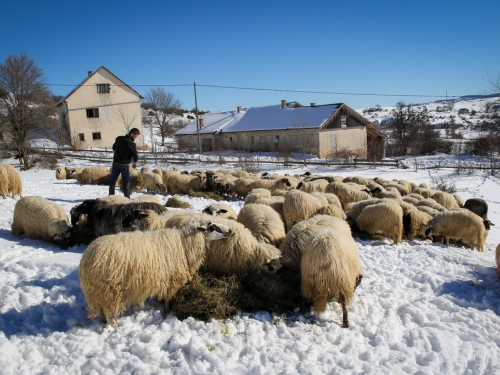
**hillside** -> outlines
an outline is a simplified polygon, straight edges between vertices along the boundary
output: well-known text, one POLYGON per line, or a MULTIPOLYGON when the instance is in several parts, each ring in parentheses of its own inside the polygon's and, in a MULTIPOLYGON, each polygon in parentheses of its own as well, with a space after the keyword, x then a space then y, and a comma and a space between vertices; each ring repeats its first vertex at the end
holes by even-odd
MULTIPOLYGON (((489 119, 496 113, 498 114, 500 110, 500 95, 494 96, 490 95, 480 96, 467 96, 452 100, 444 101, 437 101, 426 103, 414 104, 417 110, 426 108, 429 114, 431 124, 440 129, 452 128, 455 124, 457 133, 461 134, 465 138, 472 138, 477 132, 477 125, 489 119)), ((359 113, 376 125, 384 126, 389 124, 391 112, 395 107, 380 107, 376 107, 356 109, 359 113)))

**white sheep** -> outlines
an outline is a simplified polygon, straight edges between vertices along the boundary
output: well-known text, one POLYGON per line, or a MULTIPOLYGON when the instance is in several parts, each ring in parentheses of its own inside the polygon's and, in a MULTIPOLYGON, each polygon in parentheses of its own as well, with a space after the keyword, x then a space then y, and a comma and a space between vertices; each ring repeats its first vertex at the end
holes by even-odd
POLYGON ((351 303, 354 296, 354 292, 362 277, 362 267, 358 252, 358 247, 351 235, 339 230, 327 228, 315 232, 307 239, 301 261, 301 285, 302 295, 307 299, 313 301, 313 308, 316 313, 323 313, 326 309, 328 299, 335 299, 341 303, 343 314, 343 327, 349 327, 347 305, 351 303))
POLYGON ((66 169, 62 167, 58 167, 57 169, 56 167, 56 179, 60 180, 64 180, 67 179, 66 169))
POLYGON ((403 219, 404 237, 410 240, 417 236, 424 236, 424 228, 430 220, 434 217, 425 212, 421 211, 416 208, 414 208, 404 212, 403 219))
POLYGON ((80 182, 84 185, 89 184, 105 185, 109 185, 110 180, 111 176, 109 168, 105 167, 86 167, 82 169, 81 178, 80 182))
POLYGON ((381 199, 377 198, 374 198, 370 199, 364 200, 357 202, 353 202, 347 205, 346 210, 346 218, 350 225, 352 226, 356 224, 357 219, 364 208, 371 205, 381 203, 381 199))
POLYGON ((162 177, 158 174, 153 172, 147 171, 142 172, 141 170, 140 176, 146 179, 146 190, 149 192, 157 193, 165 195, 167 194, 167 188, 163 182, 162 177))
POLYGON ((292 189, 296 187, 298 183, 294 178, 290 177, 286 177, 280 176, 280 179, 257 179, 252 181, 249 186, 250 191, 254 189, 261 188, 265 188, 272 192, 275 190, 288 190, 292 189))
POLYGON ((3 199, 6 199, 9 191, 9 180, 8 173, 6 169, 0 167, 0 194, 2 195, 3 199))
POLYGON ((283 212, 286 229, 288 231, 297 223, 307 219, 316 214, 321 207, 325 205, 322 201, 310 194, 299 190, 293 189, 286 194, 283 205, 283 212))
POLYGON ((442 212, 447 210, 432 198, 427 198, 415 204, 416 207, 425 206, 429 207, 433 209, 442 212))
POLYGON ((258 241, 267 243, 279 247, 286 235, 284 222, 282 220, 279 214, 269 206, 262 204, 248 204, 241 209, 236 220, 250 230, 253 235, 258 241))
POLYGON ((201 222, 210 221, 213 223, 221 224, 231 229, 231 234, 228 238, 210 243, 208 248, 206 257, 201 270, 214 273, 233 273, 240 274, 260 272, 269 273, 275 273, 281 266, 280 259, 281 253, 275 246, 257 241, 250 231, 237 221, 204 214, 185 214, 183 215, 175 215, 168 219, 165 224, 166 228, 181 228, 194 220, 201 222))
POLYGON ((165 313, 169 312, 169 300, 183 286, 189 282, 200 267, 204 260, 207 248, 209 243, 228 236, 230 232, 229 228, 209 223, 198 225, 188 225, 180 229, 165 229, 156 231, 124 233, 100 237, 89 244, 82 256, 79 269, 79 279, 88 307, 88 318, 93 319, 99 315, 103 323, 107 321, 117 329, 116 319, 129 305, 136 304, 143 306, 147 298, 155 297, 165 301, 165 313))
POLYGON ((271 197, 271 191, 265 188, 257 188, 252 190, 246 195, 245 200, 245 204, 249 204, 254 203, 258 200, 265 197, 271 197))
POLYGON ((443 207, 447 209, 450 209, 459 208, 459 206, 455 197, 451 194, 446 192, 441 191, 437 191, 432 195, 432 199, 436 201, 438 203, 443 207))
POLYGON ((238 215, 235 211, 229 204, 225 203, 215 203, 205 207, 202 211, 204 213, 214 216, 218 216, 229 219, 236 220, 238 216, 238 215))
POLYGON ((330 183, 325 179, 316 179, 318 180, 308 181, 304 181, 300 182, 297 186, 297 189, 308 193, 315 192, 325 192, 326 186, 330 183))
POLYGON ((16 235, 26 234, 30 239, 40 239, 58 244, 61 248, 66 248, 70 245, 71 235, 71 227, 66 213, 63 208, 54 202, 38 196, 28 196, 20 199, 16 204, 14 210, 13 221, 11 227, 12 233, 16 235))
POLYGON ((357 223, 358 228, 362 231, 373 235, 377 233, 381 233, 393 239, 393 244, 396 244, 402 241, 403 227, 403 210, 397 202, 383 201, 383 202, 365 207, 358 216, 357 223))
POLYGON ((199 191, 203 190, 207 187, 205 181, 206 179, 204 175, 175 174, 174 174, 168 177, 166 186, 167 190, 170 194, 188 194, 190 190, 199 191))
POLYGON ((347 183, 333 182, 328 185, 326 189, 326 193, 332 193, 338 196, 344 211, 349 203, 356 202, 372 198, 371 194, 367 193, 366 191, 362 191, 352 185, 350 185, 347 183))
POLYGON ((281 262, 283 267, 292 270, 299 270, 300 268, 302 254, 304 250, 306 241, 312 233, 318 230, 326 228, 334 228, 345 233, 347 235, 351 235, 351 230, 346 221, 336 217, 318 214, 304 221, 298 223, 289 231, 288 231, 284 240, 281 244, 279 248, 282 254, 281 262))
POLYGON ((425 236, 432 238, 435 236, 442 236, 446 239, 446 244, 449 245, 449 239, 460 240, 473 249, 476 248, 479 252, 483 251, 488 231, 486 228, 486 223, 476 214, 466 209, 457 208, 459 209, 448 210, 437 215, 425 226, 424 230, 425 236))
POLYGON ((324 206, 319 209, 317 213, 322 215, 326 215, 333 216, 339 218, 343 220, 346 220, 346 215, 344 211, 340 207, 335 204, 329 204, 325 206, 324 206))
POLYGON ((18 171, 11 164, 0 164, 0 168, 4 169, 6 172, 8 180, 8 185, 7 192, 11 192, 14 199, 16 195, 21 196, 22 192, 22 182, 21 177, 18 171))

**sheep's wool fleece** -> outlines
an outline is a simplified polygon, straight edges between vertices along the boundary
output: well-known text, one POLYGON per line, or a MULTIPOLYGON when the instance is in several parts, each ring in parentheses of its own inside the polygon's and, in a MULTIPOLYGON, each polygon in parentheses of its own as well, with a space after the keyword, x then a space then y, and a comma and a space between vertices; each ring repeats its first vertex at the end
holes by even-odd
POLYGON ((122 313, 128 305, 136 303, 142 306, 147 298, 169 299, 184 285, 191 280, 192 276, 199 268, 204 259, 206 244, 204 235, 191 226, 183 230, 169 229, 147 232, 120 233, 101 237, 91 242, 81 258, 79 273, 79 278, 88 306, 89 318, 93 318, 99 315, 101 311, 108 317, 115 317, 122 313))
POLYGON ((327 228, 318 231, 310 236, 305 245, 305 250, 302 256, 301 264, 302 286, 302 293, 305 298, 314 301, 314 308, 317 313, 323 312, 326 307, 326 303, 328 299, 334 299, 339 300, 342 294, 345 298, 345 303, 349 304, 353 299, 356 281, 357 277, 362 273, 362 268, 358 252, 357 244, 351 236, 331 228, 327 228))
POLYGON ((24 233, 30 238, 35 239, 42 239, 48 242, 53 242, 53 236, 62 234, 66 232, 70 229, 69 221, 66 213, 62 207, 55 203, 38 196, 28 196, 20 199, 15 205, 12 227, 12 232, 17 235, 24 233))

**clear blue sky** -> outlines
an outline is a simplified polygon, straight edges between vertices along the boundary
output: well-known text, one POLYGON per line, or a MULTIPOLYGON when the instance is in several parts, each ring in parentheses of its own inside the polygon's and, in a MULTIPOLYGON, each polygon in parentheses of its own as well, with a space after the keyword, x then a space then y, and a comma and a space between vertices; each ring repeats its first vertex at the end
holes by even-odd
POLYGON ((4 61, 7 55, 25 52, 43 69, 53 94, 65 95, 86 77, 88 71, 104 66, 144 96, 152 85, 189 85, 164 87, 182 101, 184 109, 194 108, 193 81, 196 85, 199 110, 220 111, 246 107, 279 104, 281 99, 320 104, 343 102, 355 109, 379 105, 392 107, 399 99, 411 104, 439 99, 434 97, 351 95, 346 93, 365 94, 454 96, 489 93, 488 76, 500 73, 500 1, 399 0, 361 1, 260 1, 194 1, 30 0, 0 0, 0 61, 4 61), (242 90, 207 87, 202 85, 339 93, 335 94, 242 90))

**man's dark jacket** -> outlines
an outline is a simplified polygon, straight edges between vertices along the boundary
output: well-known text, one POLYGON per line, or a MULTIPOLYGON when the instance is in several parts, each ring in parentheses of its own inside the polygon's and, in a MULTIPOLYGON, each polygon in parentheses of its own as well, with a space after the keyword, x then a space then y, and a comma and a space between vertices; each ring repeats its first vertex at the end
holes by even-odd
POLYGON ((123 136, 118 136, 115 141, 113 145, 114 154, 113 163, 118 164, 125 165, 129 165, 132 158, 133 158, 134 162, 138 162, 138 156, 135 143, 132 137, 127 135, 123 136))

